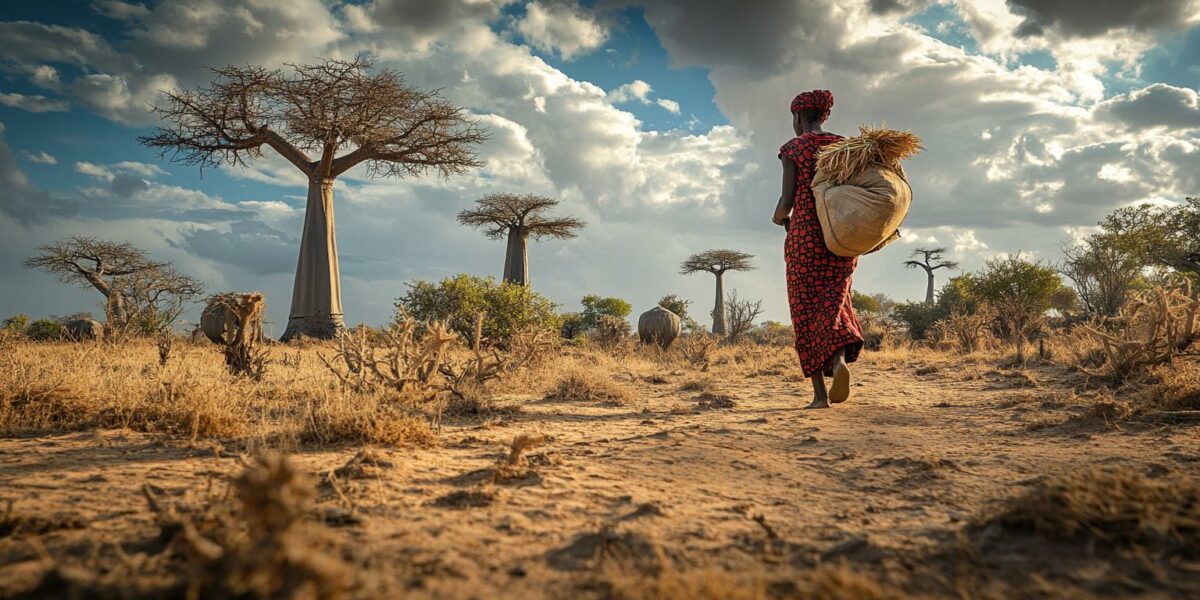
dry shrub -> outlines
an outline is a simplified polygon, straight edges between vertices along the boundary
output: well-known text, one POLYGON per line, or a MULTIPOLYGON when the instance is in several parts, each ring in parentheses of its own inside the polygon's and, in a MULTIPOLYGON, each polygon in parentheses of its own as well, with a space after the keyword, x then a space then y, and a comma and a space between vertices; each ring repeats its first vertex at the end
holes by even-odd
POLYGON ((318 356, 325 365, 345 386, 357 392, 390 389, 401 392, 413 390, 430 391, 434 378, 445 365, 445 359, 448 348, 458 337, 446 323, 420 323, 401 312, 401 317, 388 329, 373 337, 365 326, 338 334, 338 352, 329 360, 318 352, 318 356))
POLYGON ((932 334, 933 338, 941 342, 950 350, 971 353, 982 349, 990 345, 994 338, 990 328, 997 316, 995 311, 984 304, 975 313, 969 313, 957 307, 953 309, 950 315, 934 324, 932 334))
POLYGON ((860 312, 859 317, 864 339, 864 348, 873 351, 879 351, 893 347, 903 338, 903 327, 891 320, 872 313, 860 312))
POLYGON ((1104 362, 1096 369, 1080 367, 1087 374, 1108 380, 1119 382, 1150 366, 1169 362, 1200 336, 1197 317, 1200 312, 1200 292, 1192 288, 1190 281, 1182 279, 1174 283, 1131 295, 1117 317, 1080 326, 1079 333, 1097 342, 1104 350, 1104 362))
POLYGON ((421 416, 414 414, 399 404, 374 395, 353 394, 336 397, 324 397, 313 400, 299 437, 302 443, 331 444, 385 444, 399 446, 430 446, 436 444, 436 437, 427 420, 421 416))
POLYGON ((714 353, 717 347, 718 338, 707 334, 694 333, 684 337, 681 342, 677 342, 680 356, 693 367, 705 372, 709 370, 714 353))
POLYGON ((343 599, 356 584, 356 572, 328 549, 328 532, 307 518, 315 491, 312 482, 279 454, 260 454, 233 483, 237 502, 215 499, 205 506, 189 511, 146 489, 146 496, 159 527, 164 550, 144 561, 124 561, 116 568, 100 571, 77 564, 53 564, 36 587, 25 594, 32 598, 281 598, 312 600, 343 599), (162 572, 146 573, 151 568, 162 572))
POLYGON ((1027 494, 1011 499, 993 521, 1009 527, 1024 528, 1050 538, 1069 540, 1088 538, 1099 541, 1114 550, 1137 549, 1166 556, 1200 557, 1200 483, 1189 475, 1179 473, 1153 480, 1129 467, 1089 468, 1057 476, 1043 482, 1027 494))
MULTIPOLYGON (((446 388, 452 395, 451 403, 459 412, 482 412, 490 408, 490 400, 486 395, 486 388, 491 382, 498 381, 526 368, 541 364, 558 346, 557 340, 550 331, 531 328, 514 333, 502 347, 496 345, 486 349, 477 346, 471 349, 465 358, 457 357, 449 359, 439 369, 446 379, 446 388)), ((481 327, 481 320, 477 320, 477 329, 481 327)))
POLYGON ((545 396, 547 400, 570 402, 587 402, 621 406, 633 403, 633 395, 628 389, 614 382, 604 375, 591 370, 583 369, 572 369, 560 378, 551 392, 545 396))
POLYGON ((602 348, 610 349, 628 345, 631 341, 631 327, 628 321, 623 318, 610 315, 602 315, 589 338, 602 348))
MULTIPOLYGON (((267 353, 256 346, 262 341, 262 324, 265 311, 265 302, 264 295, 258 291, 246 294, 226 293, 212 296, 207 300, 205 312, 216 311, 223 311, 227 322, 225 327, 234 329, 234 335, 223 343, 223 351, 227 367, 232 375, 249 377, 255 380, 261 380, 267 364, 267 353)), ((161 358, 164 365, 165 358, 161 358)))

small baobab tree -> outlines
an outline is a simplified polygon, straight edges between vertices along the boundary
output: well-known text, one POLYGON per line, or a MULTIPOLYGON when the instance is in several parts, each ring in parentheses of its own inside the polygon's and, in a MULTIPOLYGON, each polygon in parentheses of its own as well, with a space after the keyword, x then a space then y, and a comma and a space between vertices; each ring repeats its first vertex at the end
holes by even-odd
POLYGON ((150 260, 145 251, 127 242, 115 242, 81 235, 41 246, 36 255, 24 261, 25 268, 41 270, 59 277, 60 282, 94 288, 104 296, 105 326, 112 334, 131 330, 151 335, 165 329, 180 315, 186 302, 202 293, 202 284, 197 280, 180 273, 169 263, 150 260))
POLYGON ((707 272, 713 274, 716 278, 716 288, 715 305, 712 313, 713 321, 712 332, 717 335, 726 335, 726 318, 724 284, 723 276, 728 271, 746 271, 755 269, 749 262, 755 256, 743 252, 725 249, 714 249, 694 254, 687 258, 681 265, 681 274, 690 274, 700 272, 707 272))
POLYGON ((927 307, 932 307, 935 303, 934 291, 935 287, 935 271, 941 269, 958 269, 958 262, 945 260, 944 256, 948 249, 943 247, 935 248, 916 248, 911 254, 914 260, 908 260, 903 263, 906 268, 919 268, 925 270, 927 277, 927 289, 925 303, 927 307))
POLYGON ((300 334, 328 339, 344 327, 333 206, 333 184, 336 178, 362 163, 369 177, 398 177, 436 172, 444 177, 481 166, 473 149, 487 137, 465 110, 441 99, 436 91, 425 91, 407 85, 397 71, 373 68, 369 61, 361 57, 350 60, 325 60, 313 65, 289 65, 284 69, 268 69, 258 66, 212 68, 215 78, 208 86, 166 92, 165 104, 153 108, 165 124, 152 135, 140 138, 141 143, 159 149, 173 161, 204 168, 221 165, 242 166, 262 157, 266 146, 300 170, 308 179, 307 202, 288 325, 281 339, 286 340, 300 334))
POLYGON ((506 238, 507 244, 502 281, 528 286, 530 282, 528 270, 528 239, 540 240, 546 238, 569 239, 576 237, 578 230, 585 226, 584 222, 573 217, 552 217, 545 213, 559 204, 558 200, 531 194, 524 195, 498 193, 487 195, 478 200, 474 208, 461 211, 458 215, 458 220, 461 224, 483 230, 486 237, 492 240, 506 238))

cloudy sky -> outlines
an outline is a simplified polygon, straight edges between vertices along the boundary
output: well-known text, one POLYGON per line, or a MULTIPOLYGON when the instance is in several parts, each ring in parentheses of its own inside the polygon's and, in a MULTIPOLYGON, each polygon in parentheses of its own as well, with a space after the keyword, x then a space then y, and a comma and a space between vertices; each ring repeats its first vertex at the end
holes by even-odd
POLYGON ((347 323, 383 323, 408 281, 460 274, 500 275, 504 244, 458 226, 453 215, 487 192, 511 191, 549 194, 589 224, 579 239, 531 245, 532 285, 571 311, 587 293, 624 296, 640 311, 668 292, 693 299, 701 315, 712 305, 712 277, 678 275, 678 264, 691 252, 724 246, 753 253, 758 270, 728 277, 742 297, 763 298, 768 318, 786 320, 781 230, 768 222, 781 185, 777 148, 791 136, 788 104, 797 91, 826 87, 836 95, 828 130, 849 135, 862 123, 882 123, 920 133, 928 150, 907 166, 915 195, 904 242, 861 261, 855 288, 905 298, 923 297, 924 277, 899 265, 916 245, 943 244, 970 270, 995 253, 1019 251, 1056 261, 1058 247, 1119 206, 1146 201, 1171 203, 1200 190, 1200 0, 746 0, 555 1, 425 0, 198 0, 133 3, 101 0, 5 3, 0 18, 0 316, 21 312, 39 316, 97 309, 96 292, 68 288, 19 264, 42 243, 74 234, 132 241, 204 281, 211 291, 262 289, 278 336, 286 320, 306 189, 301 173, 274 156, 246 168, 205 170, 170 164, 136 142, 156 124, 148 109, 162 90, 207 82, 206 65, 287 63, 364 54, 468 108, 493 134, 481 151, 486 167, 455 179, 372 180, 353 170, 337 182, 335 203, 347 323))

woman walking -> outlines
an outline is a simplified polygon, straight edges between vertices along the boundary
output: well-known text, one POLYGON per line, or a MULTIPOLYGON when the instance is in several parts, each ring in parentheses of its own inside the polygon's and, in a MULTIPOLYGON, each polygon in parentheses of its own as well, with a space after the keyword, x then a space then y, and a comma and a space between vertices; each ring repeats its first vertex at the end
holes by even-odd
POLYGON ((785 256, 788 296, 797 352, 804 375, 812 380, 815 397, 806 408, 829 408, 831 404, 844 402, 849 396, 850 378, 848 364, 856 361, 863 345, 861 326, 851 304, 851 278, 858 259, 837 256, 827 249, 817 215, 811 182, 816 170, 817 157, 822 147, 840 140, 841 136, 824 131, 822 125, 830 115, 834 96, 827 90, 815 90, 797 95, 791 104, 793 128, 797 136, 782 146, 779 153, 783 168, 782 192, 772 221, 786 228, 785 256), (825 377, 832 377, 832 385, 826 390, 825 377))

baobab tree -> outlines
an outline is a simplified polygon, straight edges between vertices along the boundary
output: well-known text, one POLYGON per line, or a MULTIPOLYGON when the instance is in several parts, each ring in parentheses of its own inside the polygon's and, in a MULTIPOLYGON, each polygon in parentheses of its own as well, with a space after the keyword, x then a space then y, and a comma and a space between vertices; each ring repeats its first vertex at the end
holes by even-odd
POLYGON ((286 340, 300 334, 327 339, 344 327, 333 206, 334 179, 362 163, 369 177, 399 177, 423 175, 433 171, 443 176, 461 173, 481 165, 473 149, 488 136, 461 108, 441 99, 437 92, 408 87, 399 73, 389 69, 373 69, 369 61, 361 57, 350 60, 325 60, 313 65, 292 65, 274 70, 253 66, 213 68, 214 80, 207 86, 166 92, 166 104, 154 108, 165 123, 154 135, 140 138, 141 143, 159 149, 174 162, 201 167, 242 166, 262 157, 266 146, 300 170, 308 178, 308 195, 288 325, 281 339, 286 340))
POLYGON ((528 239, 540 240, 546 238, 570 239, 576 237, 578 230, 585 226, 584 222, 573 217, 551 217, 545 213, 559 204, 558 200, 532 194, 524 195, 497 193, 487 195, 477 201, 475 208, 461 211, 458 215, 458 220, 461 224, 482 230, 489 239, 507 239, 503 277, 504 281, 529 287, 528 258, 528 239))
POLYGON ((916 260, 908 260, 903 264, 908 268, 921 268, 927 273, 927 281, 926 306, 933 307, 935 302, 934 293, 935 271, 941 269, 958 269, 958 263, 954 261, 944 260, 943 257, 947 250, 944 246, 930 249, 924 248, 916 248, 910 255, 916 260))
POLYGON ((716 294, 715 305, 712 313, 713 321, 712 332, 717 335, 726 335, 726 321, 725 298, 723 283, 723 276, 728 271, 746 271, 755 269, 749 262, 755 256, 743 252, 725 249, 715 249, 694 254, 685 260, 681 266, 681 274, 690 274, 698 272, 707 272, 713 274, 716 278, 716 294))
POLYGON ((59 281, 97 290, 105 299, 106 328, 112 333, 132 329, 145 333, 154 333, 169 326, 182 312, 184 304, 202 292, 202 286, 200 282, 175 270, 170 263, 151 260, 144 251, 127 242, 120 243, 89 237, 77 236, 41 246, 37 254, 24 261, 25 268, 41 270, 59 277, 59 281))

